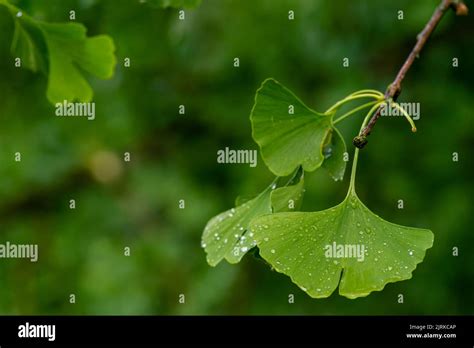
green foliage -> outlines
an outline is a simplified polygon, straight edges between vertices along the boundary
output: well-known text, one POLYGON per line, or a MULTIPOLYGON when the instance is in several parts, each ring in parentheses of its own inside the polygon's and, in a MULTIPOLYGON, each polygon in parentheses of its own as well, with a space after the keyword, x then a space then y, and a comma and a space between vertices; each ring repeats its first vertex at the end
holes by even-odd
POLYGON ((291 180, 286 186, 275 189, 271 194, 271 201, 274 212, 298 211, 302 204, 304 192, 304 182, 303 175, 304 173, 301 169, 301 172, 291 180))
POLYGON ((288 210, 289 201, 293 202, 297 205, 301 202, 304 184, 302 171, 297 171, 298 181, 296 184, 294 179, 290 180, 287 184, 281 187, 277 188, 278 178, 261 193, 255 198, 245 201, 237 199, 236 204, 241 204, 216 216, 209 221, 204 230, 201 244, 207 254, 207 261, 211 266, 215 266, 224 258, 230 263, 237 263, 252 248, 256 245, 254 234, 248 231, 249 223, 256 217, 274 212, 284 211, 288 210))
MULTIPOLYGON (((14 26, 7 11, 0 11, 0 78, 2 127, 0 131, 0 209, 3 240, 40 244, 40 263, 0 260, 0 307, 3 315, 21 314, 232 315, 473 315, 472 284, 474 273, 474 255, 466 247, 474 243, 472 203, 473 141, 472 105, 474 64, 474 51, 459 30, 468 33, 474 29, 474 20, 464 19, 456 25, 441 25, 426 52, 410 71, 400 102, 420 101, 422 109, 416 136, 408 136, 400 117, 381 117, 362 154, 356 190, 365 205, 384 219, 408 226, 428 227, 436 234, 435 242, 411 280, 388 284, 382 291, 351 301, 335 293, 325 300, 314 300, 282 274, 273 271, 249 254, 236 266, 224 261, 214 268, 208 265, 200 245, 202 230, 209 218, 229 208, 238 193, 258 193, 272 181, 262 159, 256 169, 243 165, 215 165, 216 147, 255 148, 248 119, 255 92, 265 78, 272 75, 296 93, 308 105, 320 111, 344 95, 368 85, 384 91, 405 53, 410 52, 416 35, 431 14, 435 3, 406 0, 391 2, 262 0, 254 1, 219 0, 202 2, 202 8, 180 22, 175 10, 154 10, 139 1, 12 0, 33 18, 62 22, 72 8, 77 9, 77 21, 86 25, 90 36, 103 32, 114 38, 118 55, 132 58, 132 69, 117 69, 113 83, 93 82, 98 117, 92 122, 51 117, 51 107, 45 97, 46 77, 13 67, 10 49, 14 26), (123 165, 121 174, 114 181, 100 182, 92 174, 91 159, 100 151, 118 156, 123 165), (342 69, 339 57, 351 57, 351 69, 342 69), (449 67, 454 51, 461 61, 459 69, 449 67), (123 164, 122 153, 131 150, 132 162, 123 164), (68 303, 72 288, 78 296, 75 306, 68 303), (132 257, 123 257, 123 246, 132 246, 132 257), (187 293, 185 306, 176 300, 178 293, 187 293), (186 104, 186 116, 176 114, 179 104, 186 104), (72 197, 78 202, 76 211, 66 207, 72 197), (296 20, 288 22, 288 9, 295 9, 296 20), (22 162, 12 162, 14 152, 22 152, 22 162), (395 14, 403 7, 406 19, 398 21, 395 14), (232 58, 241 57, 241 68, 233 68, 232 58), (178 209, 177 199, 186 199, 186 209, 178 209), (401 54, 387 54, 387 43, 401 54), (284 300, 290 293, 296 295, 294 304, 284 300), (404 200, 404 209, 396 208, 398 198, 404 200), (398 293, 404 295, 404 304, 396 303, 398 293), (459 153, 459 162, 452 162, 453 151, 459 153), (459 257, 452 256, 453 247, 459 247, 459 257)), ((346 172, 343 183, 335 182, 323 170, 306 173, 303 211, 319 211, 340 203, 345 196, 350 172, 346 172)), ((351 139, 359 130, 362 112, 336 125, 344 137, 352 161, 351 139)))
POLYGON ((339 294, 351 299, 366 296, 373 291, 382 290, 387 283, 410 279, 417 264, 423 260, 426 250, 433 245, 433 234, 430 230, 402 226, 387 222, 372 212, 361 202, 356 193, 352 182, 346 197, 339 205, 323 211, 311 212, 280 213, 258 217, 251 222, 250 230, 254 233, 261 255, 274 269, 291 277, 292 281, 312 297, 317 298, 329 297, 339 284, 339 294), (349 256, 345 251, 345 247, 349 252, 349 256), (355 254, 356 249, 360 254, 355 254))
POLYGON ((65 100, 77 100, 86 102, 91 100, 93 96, 93 92, 90 86, 82 74, 81 69, 102 79, 107 79, 112 77, 116 61, 114 54, 114 43, 110 37, 103 35, 97 36, 90 38, 86 38, 86 28, 82 25, 74 23, 62 24, 52 24, 42 23, 40 26, 43 32, 48 47, 49 57, 49 75, 47 95, 49 100, 53 103, 65 100))
POLYGON ((28 19, 22 20, 18 17, 14 17, 14 26, 15 24, 14 35, 12 41, 11 50, 13 55, 22 59, 22 65, 34 72, 41 71, 46 74, 47 70, 47 50, 41 30, 34 21, 28 19))
POLYGON ((192 8, 196 7, 200 5, 202 0, 146 0, 146 2, 153 6, 162 8, 166 8, 170 7, 175 8, 192 8))
POLYGON ((275 175, 283 176, 288 175, 300 165, 307 171, 313 171, 321 166, 324 160, 323 146, 331 132, 331 116, 314 111, 309 108, 289 90, 273 79, 266 79, 256 94, 254 106, 251 113, 252 134, 255 141, 261 148, 262 157, 269 168, 275 175))
POLYGON ((231 263, 239 262, 241 258, 249 249, 249 242, 252 247, 254 242, 253 234, 246 233, 251 220, 255 217, 272 212, 270 196, 271 192, 271 187, 270 186, 255 198, 246 202, 241 205, 224 212, 211 219, 205 227, 202 239, 202 246, 205 250, 207 254, 207 261, 212 266, 216 266, 224 257, 231 263))
MULTIPOLYGON (((230 263, 239 262, 245 252, 257 245, 261 256, 276 270, 287 275, 313 298, 328 298, 339 284, 339 293, 351 299, 366 296, 373 291, 382 290, 386 284, 411 278, 413 270, 423 260, 426 250, 434 244, 432 231, 396 225, 385 221, 370 211, 359 199, 355 192, 355 177, 358 154, 357 148, 353 164, 349 191, 344 201, 335 207, 323 211, 310 213, 296 212, 294 207, 287 209, 287 196, 300 196, 302 188, 295 185, 270 192, 270 187, 257 197, 231 210, 218 215, 209 222, 203 234, 203 246, 206 250, 209 264, 214 266, 225 257, 230 263), (337 255, 326 254, 332 249, 340 251, 337 255), (357 250, 359 255, 351 254, 357 250)), ((277 175, 287 175, 299 167, 302 171, 313 171, 323 166, 335 180, 342 180, 346 165, 344 158, 346 148, 343 138, 334 125, 361 110, 371 107, 364 121, 363 127, 376 109, 386 102, 382 93, 375 90, 360 90, 344 98, 322 113, 311 110, 289 90, 273 79, 266 79, 257 91, 250 117, 254 139, 260 147, 263 159, 270 170, 277 175), (355 108, 333 121, 334 117, 343 105, 362 98, 370 98, 376 100, 355 108)), ((390 100, 401 111, 416 132, 414 122, 402 107, 390 100)))
POLYGON ((86 102, 92 100, 93 94, 92 89, 84 76, 84 71, 102 79, 108 79, 112 77, 116 63, 114 42, 109 36, 103 35, 92 37, 87 37, 85 28, 82 24, 72 23, 53 24, 35 20, 4 0, 0 4, 6 6, 12 15, 15 26, 11 49, 13 54, 21 60, 23 66, 35 72, 40 71, 48 75, 47 98, 52 104, 65 100, 72 101, 76 100, 86 102))

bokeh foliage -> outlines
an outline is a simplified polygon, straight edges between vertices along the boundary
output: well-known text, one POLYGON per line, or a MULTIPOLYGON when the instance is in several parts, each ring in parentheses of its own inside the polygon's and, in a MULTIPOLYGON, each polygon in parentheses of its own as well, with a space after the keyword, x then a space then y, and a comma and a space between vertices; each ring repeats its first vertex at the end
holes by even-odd
MULTIPOLYGON (((115 41, 118 64, 114 79, 107 81, 91 79, 97 115, 95 120, 58 118, 45 97, 46 83, 44 76, 14 67, 10 47, 13 26, 7 12, 0 10, 0 242, 39 243, 40 259, 36 264, 25 260, 0 260, 0 314, 473 314, 473 263, 472 173, 474 166, 471 153, 474 143, 472 103, 474 67, 474 22, 471 17, 457 18, 449 12, 406 78, 400 101, 421 102, 421 116, 414 136, 400 117, 381 118, 359 158, 358 193, 369 208, 388 220, 405 225, 430 228, 435 234, 435 244, 409 281, 387 285, 384 291, 353 301, 334 295, 325 300, 312 300, 283 275, 270 271, 262 261, 248 254, 240 264, 209 267, 199 243, 203 227, 210 217, 233 206, 234 199, 239 193, 258 194, 273 178, 260 159, 256 169, 245 165, 221 165, 216 162, 216 153, 227 146, 238 149, 258 149, 251 137, 249 117, 256 89, 266 77, 276 77, 311 106, 323 109, 353 91, 363 88, 386 89, 438 1, 402 1, 206 0, 196 9, 186 11, 186 21, 178 21, 178 9, 161 9, 133 0, 22 0, 14 3, 32 16, 51 22, 67 22, 70 9, 76 9, 76 20, 87 27, 89 35, 109 34, 115 41), (123 152, 131 152, 132 162, 122 162, 123 152), (350 57, 350 68, 342 68, 342 58, 350 57), (131 58, 131 68, 122 67, 125 56, 131 58), (23 153, 21 163, 13 161, 16 151, 23 153), (123 256, 123 247, 131 246, 131 257, 123 256), (186 304, 178 304, 178 294, 186 294, 186 304), (295 21, 288 21, 288 10, 295 10, 295 21), (452 68, 452 57, 459 57, 459 68, 452 68), (69 199, 76 199, 76 210, 69 210, 69 199), (178 114, 178 105, 186 105, 186 115, 178 114), (404 294, 405 304, 397 304, 397 294, 404 294), (233 68, 233 58, 240 57, 240 68, 233 68), (74 306, 68 302, 71 292, 77 296, 74 306), (397 20, 398 10, 404 10, 404 21, 397 20), (295 294, 295 304, 288 304, 289 293, 295 294), (185 199, 186 209, 179 209, 178 200, 185 199), (459 153, 459 162, 452 162, 452 152, 459 153), (459 247, 459 256, 452 257, 452 247, 459 247), (404 209, 397 209, 398 199, 404 199, 404 209)), ((343 199, 348 185, 347 172, 343 183, 335 183, 324 171, 305 176, 307 188, 302 210, 315 211, 335 205, 343 199)), ((362 120, 363 114, 341 125, 348 148, 362 120)))

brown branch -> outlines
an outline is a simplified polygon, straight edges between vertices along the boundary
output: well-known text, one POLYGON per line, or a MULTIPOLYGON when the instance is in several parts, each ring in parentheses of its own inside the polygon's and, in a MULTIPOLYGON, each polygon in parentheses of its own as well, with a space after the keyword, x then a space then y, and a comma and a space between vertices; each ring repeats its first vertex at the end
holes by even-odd
MULTIPOLYGON (((401 85, 406 74, 421 51, 429 38, 447 10, 451 8, 455 10, 457 15, 467 15, 468 10, 465 4, 460 0, 442 0, 441 4, 436 9, 432 16, 422 31, 417 37, 417 42, 399 71, 395 79, 386 91, 385 96, 385 100, 393 99, 395 102, 401 92, 401 85)), ((363 148, 367 143, 367 137, 370 133, 381 115, 382 106, 381 105, 373 115, 365 128, 361 131, 359 135, 354 138, 353 143, 357 148, 363 148)))

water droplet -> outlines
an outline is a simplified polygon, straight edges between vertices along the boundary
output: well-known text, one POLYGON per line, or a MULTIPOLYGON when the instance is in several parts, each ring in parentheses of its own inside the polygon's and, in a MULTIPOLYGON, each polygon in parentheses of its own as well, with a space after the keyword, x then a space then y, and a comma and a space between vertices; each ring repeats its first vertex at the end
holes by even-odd
POLYGON ((409 252, 410 257, 411 256, 413 255, 413 251, 411 249, 409 252))
POLYGON ((271 253, 274 254, 275 252, 275 250, 273 249, 271 249, 271 253))
POLYGON ((247 252, 248 248, 246 247, 242 247, 241 250, 243 252, 247 252))
POLYGON ((362 235, 363 235, 363 231, 359 231, 359 234, 362 235))
POLYGON ((389 272, 390 271, 393 269, 390 265, 388 268, 389 272))
POLYGON ((337 260, 334 260, 333 262, 336 266, 339 262, 337 260))
POLYGON ((265 237, 264 240, 266 242, 270 239, 267 237, 265 237))

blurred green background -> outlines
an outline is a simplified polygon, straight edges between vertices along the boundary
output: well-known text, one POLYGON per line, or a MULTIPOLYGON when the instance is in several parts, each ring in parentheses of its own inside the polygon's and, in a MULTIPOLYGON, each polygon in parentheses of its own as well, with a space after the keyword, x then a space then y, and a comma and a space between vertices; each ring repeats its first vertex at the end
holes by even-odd
MULTIPOLYGON (((430 1, 204 0, 200 7, 186 11, 186 21, 179 21, 177 9, 160 10, 134 0, 26 0, 13 2, 30 15, 51 22, 66 22, 71 9, 76 10, 77 21, 87 26, 89 35, 108 34, 116 41, 118 64, 114 78, 108 81, 90 79, 95 92, 96 120, 57 118, 45 95, 47 78, 15 67, 10 50, 13 23, 5 10, 0 10, 0 243, 39 243, 39 261, 0 259, 0 314, 435 314, 474 314, 473 289, 474 269, 472 196, 473 100, 474 22, 471 17, 456 17, 449 11, 405 80, 400 100, 422 103, 417 134, 412 134, 404 118, 394 117, 381 118, 359 160, 357 191, 369 208, 389 221, 433 230, 436 241, 410 280, 391 284, 365 298, 350 300, 336 294, 325 300, 311 299, 285 276, 270 270, 262 261, 248 254, 240 264, 209 267, 199 243, 202 231, 209 218, 231 207, 237 195, 258 193, 273 179, 260 157, 258 166, 217 164, 216 153, 227 146, 236 149, 258 149, 252 139, 249 117, 256 89, 265 78, 274 77, 320 112, 349 93, 364 88, 384 89, 391 82, 439 0, 430 1), (351 60, 348 69, 341 66, 344 56, 351 60), (186 115, 178 114, 178 105, 186 105, 186 115), (178 294, 186 294, 186 304, 178 303, 178 294), (288 21, 288 10, 295 11, 295 21, 288 21), (131 58, 131 68, 122 66, 125 57, 131 58), (459 67, 452 68, 452 57, 459 57, 459 67), (13 162, 16 151, 22 154, 22 162, 13 162), (76 210, 69 209, 69 199, 76 199, 76 210), (131 154, 131 162, 123 162, 124 151, 131 154), (69 304, 69 294, 76 294, 76 304, 69 304), (295 294, 295 304, 288 304, 288 294, 295 294), (240 58, 240 68, 233 67, 234 57, 240 58), (179 199, 185 199, 186 209, 179 209, 179 199), (397 209, 398 199, 404 199, 404 209, 397 209), (452 256, 453 247, 459 247, 459 257, 452 256), (398 294, 404 294, 404 304, 397 303, 398 294), (404 20, 398 20, 398 10, 404 10, 404 20), (459 153, 459 162, 452 161, 453 152, 459 153), (123 256, 128 245, 132 256, 123 256)), ((334 183, 324 170, 306 174, 307 187, 303 211, 321 210, 342 201, 347 189, 348 171, 343 182, 334 183)), ((344 122, 341 128, 352 157, 351 139, 357 134, 363 114, 344 122)))

